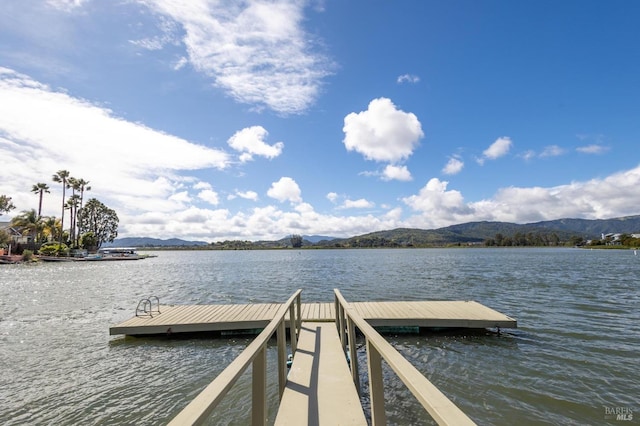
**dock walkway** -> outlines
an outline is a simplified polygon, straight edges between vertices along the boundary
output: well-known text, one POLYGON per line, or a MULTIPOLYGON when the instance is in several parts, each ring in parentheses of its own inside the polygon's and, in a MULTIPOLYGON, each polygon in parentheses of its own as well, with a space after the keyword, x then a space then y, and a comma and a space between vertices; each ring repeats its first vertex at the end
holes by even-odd
POLYGON ((368 425, 340 341, 335 323, 303 322, 301 328, 296 356, 288 375, 287 381, 275 422, 276 426, 292 425, 297 426, 302 424, 313 425, 368 425))

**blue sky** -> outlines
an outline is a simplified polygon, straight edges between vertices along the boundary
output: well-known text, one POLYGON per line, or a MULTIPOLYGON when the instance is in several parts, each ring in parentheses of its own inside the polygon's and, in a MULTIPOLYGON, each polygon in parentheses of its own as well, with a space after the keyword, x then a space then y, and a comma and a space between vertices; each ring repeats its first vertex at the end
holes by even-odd
POLYGON ((290 234, 349 236, 398 227, 432 229, 459 223, 484 220, 523 223, 562 218, 601 219, 640 214, 640 164, 637 145, 640 134, 640 3, 628 1, 335 1, 273 1, 65 0, 36 1, 8 0, 0 11, 0 194, 11 196, 17 209, 3 219, 38 206, 38 196, 29 191, 36 182, 48 183, 52 191, 44 197, 43 214, 60 216, 61 189, 50 176, 66 168, 72 176, 91 181, 88 194, 116 211, 120 219, 119 236, 174 237, 207 241, 279 239, 290 234))

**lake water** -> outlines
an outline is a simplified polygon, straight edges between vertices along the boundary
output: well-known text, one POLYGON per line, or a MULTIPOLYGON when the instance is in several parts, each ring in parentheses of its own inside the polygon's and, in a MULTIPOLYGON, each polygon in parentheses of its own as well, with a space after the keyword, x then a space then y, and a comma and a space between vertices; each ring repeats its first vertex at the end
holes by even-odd
MULTIPOLYGON (((429 333, 421 335, 386 335, 387 339, 478 424, 513 425, 640 424, 640 258, 633 251, 560 249, 397 249, 393 250, 329 250, 157 252, 159 257, 127 262, 48 263, 0 266, 0 424, 106 425, 111 424, 159 425, 167 423, 251 341, 247 338, 155 339, 108 336, 108 327, 131 317, 140 298, 158 295, 162 304, 217 304, 285 301, 297 288, 303 288, 303 301, 333 301, 333 288, 339 288, 347 300, 475 300, 517 319, 520 328, 497 334, 489 332, 429 333), (616 420, 615 411, 631 414, 632 421, 616 420)), ((385 371, 385 394, 389 424, 429 424, 429 417, 392 372, 385 371)), ((215 413, 210 424, 248 424, 250 408, 250 375, 245 374, 215 413)), ((277 378, 268 377, 271 418, 276 408, 277 378)), ((275 365, 275 347, 268 350, 268 365, 275 365)), ((365 352, 361 344, 358 355, 365 367, 365 352)))

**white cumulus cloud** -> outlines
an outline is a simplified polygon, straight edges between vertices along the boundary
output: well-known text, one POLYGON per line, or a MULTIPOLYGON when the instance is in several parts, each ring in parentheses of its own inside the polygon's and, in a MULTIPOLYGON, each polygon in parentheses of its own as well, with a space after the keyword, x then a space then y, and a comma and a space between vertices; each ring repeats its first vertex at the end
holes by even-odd
POLYGON ((406 166, 387 165, 384 170, 382 175, 382 179, 387 181, 392 180, 407 181, 411 181, 412 177, 410 172, 406 166))
POLYGON ((443 173, 447 175, 453 175, 457 174, 462 171, 464 164, 465 163, 458 158, 454 156, 455 157, 450 157, 449 160, 442 170, 443 173))
POLYGON ((478 161, 479 164, 483 164, 485 160, 494 160, 503 156, 507 154, 512 146, 512 140, 508 137, 500 137, 485 150, 482 157, 478 161))
POLYGON ((249 191, 251 190, 247 191, 236 191, 235 195, 241 198, 253 201, 257 201, 259 197, 258 198, 258 194, 254 191, 249 191))
POLYGON ((414 210, 418 211, 426 215, 432 215, 438 217, 452 214, 463 215, 470 214, 471 210, 465 203, 462 195, 459 191, 453 190, 447 190, 448 182, 440 180, 436 178, 432 178, 428 182, 419 192, 419 194, 410 196, 402 199, 402 201, 414 210))
POLYGON ((198 198, 214 206, 219 204, 219 197, 218 193, 210 189, 206 189, 201 191, 197 194, 198 198))
POLYGON ((288 177, 283 177, 278 181, 273 183, 267 193, 268 196, 277 200, 281 202, 285 201, 289 201, 292 203, 298 203, 302 201, 300 188, 296 182, 292 178, 288 177))
POLYGON ((241 130, 235 133, 228 141, 229 146, 237 151, 243 153, 240 158, 243 162, 253 159, 254 155, 262 156, 271 159, 280 155, 284 147, 284 142, 278 142, 273 145, 267 144, 264 140, 268 135, 268 131, 261 126, 252 126, 241 130))
POLYGON ((369 201, 365 199, 351 200, 347 199, 343 204, 341 208, 347 209, 351 209, 355 208, 356 209, 371 208, 375 206, 375 203, 369 201))
POLYGON ((420 139, 424 136, 419 120, 413 113, 409 113, 399 110, 388 98, 379 98, 371 101, 366 111, 348 114, 344 119, 344 143, 348 151, 356 151, 363 155, 366 159, 371 160, 394 163, 407 158, 411 156, 420 139))
POLYGON ((633 169, 613 174, 603 179, 596 179, 551 187, 508 187, 499 189, 492 198, 467 203, 459 191, 447 189, 448 182, 433 178, 416 194, 402 199, 405 204, 412 208, 417 214, 403 221, 403 225, 430 229, 460 223, 475 221, 500 221, 518 223, 527 223, 573 217, 589 219, 603 219, 637 214, 637 200, 634 196, 640 186, 640 166, 633 169))

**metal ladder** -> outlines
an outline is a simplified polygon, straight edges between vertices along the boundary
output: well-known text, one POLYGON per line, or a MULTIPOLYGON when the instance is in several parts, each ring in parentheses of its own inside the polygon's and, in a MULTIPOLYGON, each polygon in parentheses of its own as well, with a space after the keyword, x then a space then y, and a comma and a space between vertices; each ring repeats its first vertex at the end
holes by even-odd
POLYGON ((160 302, 158 296, 149 296, 151 297, 141 299, 138 304, 136 308, 135 315, 136 317, 140 317, 147 316, 152 318, 154 313, 160 314, 160 302), (155 300, 155 310, 153 304, 151 300, 155 300))

